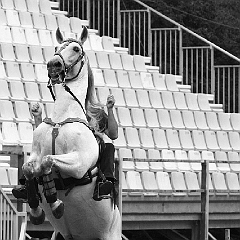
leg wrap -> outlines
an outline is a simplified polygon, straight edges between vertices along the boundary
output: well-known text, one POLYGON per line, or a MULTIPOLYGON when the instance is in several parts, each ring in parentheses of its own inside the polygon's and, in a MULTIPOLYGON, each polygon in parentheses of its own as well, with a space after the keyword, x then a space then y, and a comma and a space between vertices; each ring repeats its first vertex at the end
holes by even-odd
POLYGON ((29 180, 26 180, 26 184, 27 194, 28 201, 30 208, 37 208, 39 205, 39 199, 35 185, 35 180, 33 179, 29 180))
POLYGON ((55 185, 52 174, 51 172, 48 174, 43 175, 43 180, 44 194, 46 199, 48 203, 53 203, 57 201, 57 193, 55 185))

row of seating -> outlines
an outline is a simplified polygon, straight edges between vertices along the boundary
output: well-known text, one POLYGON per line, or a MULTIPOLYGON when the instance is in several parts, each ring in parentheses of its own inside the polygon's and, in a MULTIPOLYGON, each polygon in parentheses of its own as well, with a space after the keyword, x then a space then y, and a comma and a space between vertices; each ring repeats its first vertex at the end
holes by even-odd
MULTIPOLYGON (((128 171, 122 174, 122 182, 123 194, 127 194, 123 190, 128 190, 133 191, 128 194, 134 196, 138 196, 142 195, 147 196, 165 195, 186 196, 187 194, 191 196, 198 195, 200 194, 201 179, 201 175, 193 172, 172 172, 169 174, 166 172, 159 172, 155 173, 147 171, 144 171, 140 173, 135 171, 128 171), (142 191, 147 190, 147 193, 142 191)), ((224 174, 220 172, 214 172, 209 175, 209 185, 210 195, 216 193, 216 195, 239 194, 240 188, 239 179, 239 175, 232 172, 228 172, 224 174)))
POLYGON ((176 171, 181 171, 183 172, 188 171, 201 172, 201 161, 205 160, 209 161, 209 171, 212 172, 216 171, 223 172, 240 172, 240 157, 238 152, 228 151, 230 152, 218 151, 214 152, 206 150, 201 151, 195 150, 189 150, 187 151, 183 150, 161 149, 163 150, 151 149, 135 149, 121 148, 116 151, 116 158, 123 159, 122 165, 123 171, 150 171, 154 172, 163 171, 169 172, 176 171))
POLYGON ((40 12, 46 14, 51 14, 52 12, 50 2, 49 0, 1 0, 0 3, 0 7, 4 9, 8 9, 22 11, 36 12, 40 12))

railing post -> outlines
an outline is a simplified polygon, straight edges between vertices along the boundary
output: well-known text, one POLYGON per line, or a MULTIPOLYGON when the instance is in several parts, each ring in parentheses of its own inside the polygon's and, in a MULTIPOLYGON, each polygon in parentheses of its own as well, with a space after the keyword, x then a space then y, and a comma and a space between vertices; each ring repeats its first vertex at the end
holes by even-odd
POLYGON ((151 11, 148 9, 147 13, 148 11, 148 57, 151 57, 151 65, 152 63, 152 38, 151 23, 151 11))
POLYGON ((179 26, 179 73, 182 77, 183 75, 183 48, 182 44, 183 44, 182 38, 183 38, 182 34, 182 30, 179 26))
POLYGON ((208 240, 208 236, 209 220, 209 163, 206 161, 204 161, 200 164, 202 165, 201 188, 202 189, 201 196, 201 212, 200 231, 200 240, 208 240))
POLYGON ((121 11, 120 6, 121 1, 120 3, 120 1, 122 0, 118 0, 117 3, 117 37, 120 41, 121 44, 121 33, 122 35, 121 30, 121 13, 120 9, 121 11))
POLYGON ((90 12, 91 2, 90 1, 92 0, 87 0, 87 20, 89 21, 89 25, 92 26, 91 23, 92 25, 91 21, 91 17, 90 19, 91 15, 90 12))
MULTIPOLYGON (((215 96, 215 75, 214 60, 214 47, 212 46, 210 46, 211 58, 211 94, 214 94, 215 96)), ((215 98, 214 101, 215 103, 215 98)))
POLYGON ((231 239, 230 234, 230 229, 225 229, 225 240, 230 240, 231 239))

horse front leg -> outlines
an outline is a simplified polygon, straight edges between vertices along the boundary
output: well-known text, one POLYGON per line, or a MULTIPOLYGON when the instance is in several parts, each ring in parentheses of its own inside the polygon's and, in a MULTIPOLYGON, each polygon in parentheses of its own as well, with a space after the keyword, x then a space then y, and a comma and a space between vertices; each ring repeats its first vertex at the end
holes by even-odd
POLYGON ((44 193, 46 200, 49 204, 51 208, 53 214, 56 219, 60 219, 63 215, 64 211, 64 203, 60 200, 57 197, 57 193, 55 185, 53 178, 52 171, 53 162, 52 159, 47 156, 44 156, 43 159, 41 166, 43 174, 42 177, 43 181, 43 185, 44 193))
POLYGON ((34 225, 38 225, 43 223, 45 219, 45 214, 43 210, 39 205, 39 198, 38 193, 36 187, 36 180, 33 173, 34 173, 34 169, 33 164, 32 162, 28 162, 24 164, 22 168, 23 169, 23 173, 26 179, 26 186, 28 203, 30 207, 30 220, 34 225))

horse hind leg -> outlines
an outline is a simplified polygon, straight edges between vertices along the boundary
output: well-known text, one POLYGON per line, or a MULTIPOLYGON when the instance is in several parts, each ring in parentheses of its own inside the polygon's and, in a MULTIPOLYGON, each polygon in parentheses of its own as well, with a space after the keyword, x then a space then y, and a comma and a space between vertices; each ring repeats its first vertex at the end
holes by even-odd
POLYGON ((36 189, 34 176, 33 175, 33 167, 31 164, 27 163, 23 165, 23 172, 26 178, 26 187, 27 193, 28 203, 30 207, 30 220, 34 225, 38 225, 43 223, 45 219, 45 214, 43 210, 39 205, 39 197, 36 189))
POLYGON ((55 185, 53 178, 51 169, 53 164, 51 158, 45 157, 43 158, 42 167, 44 174, 42 177, 43 179, 43 184, 44 194, 47 202, 49 203, 53 214, 56 219, 60 219, 63 215, 64 211, 64 205, 62 201, 58 199, 57 198, 57 193, 55 185))

